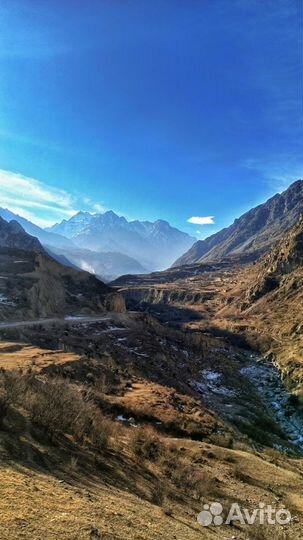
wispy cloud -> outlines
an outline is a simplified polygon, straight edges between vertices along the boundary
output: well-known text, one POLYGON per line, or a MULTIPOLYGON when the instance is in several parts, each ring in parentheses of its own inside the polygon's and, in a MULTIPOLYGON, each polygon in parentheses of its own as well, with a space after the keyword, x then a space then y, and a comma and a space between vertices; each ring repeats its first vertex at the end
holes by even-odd
POLYGON ((275 192, 281 192, 287 188, 292 183, 299 179, 303 179, 303 161, 301 162, 296 158, 285 155, 286 156, 281 155, 275 160, 248 159, 242 164, 247 168, 257 172, 262 175, 269 187, 275 192))
POLYGON ((78 210, 99 211, 105 211, 104 207, 86 197, 82 199, 70 194, 64 190, 51 186, 36 179, 29 177, 10 171, 0 169, 0 206, 5 207, 25 218, 43 227, 51 225, 64 218, 68 218, 75 214, 78 210))
POLYGON ((199 225, 211 225, 215 224, 214 217, 214 216, 201 217, 197 216, 192 216, 194 217, 190 217, 187 221, 189 223, 199 225))

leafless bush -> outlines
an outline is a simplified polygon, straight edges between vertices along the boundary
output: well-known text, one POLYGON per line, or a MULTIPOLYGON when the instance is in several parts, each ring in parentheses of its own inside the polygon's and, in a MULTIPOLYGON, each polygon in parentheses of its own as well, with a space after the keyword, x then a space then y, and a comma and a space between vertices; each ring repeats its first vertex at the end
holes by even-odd
POLYGON ((171 476, 172 481, 177 487, 185 492, 186 496, 198 500, 205 496, 214 495, 216 492, 216 484, 215 480, 208 471, 198 468, 193 467, 191 464, 184 461, 180 460, 176 462, 174 470, 171 476))
POLYGON ((166 503, 167 499, 167 489, 165 485, 162 481, 158 480, 155 485, 152 494, 152 502, 156 505, 160 507, 164 507, 166 503))
POLYGON ((52 436, 56 434, 66 434, 71 436, 79 443, 89 442, 100 450, 107 447, 114 428, 114 423, 103 415, 97 406, 89 399, 85 400, 80 390, 72 386, 68 381, 61 379, 41 380, 32 376, 9 372, 0 372, 0 414, 10 404, 21 406, 27 411, 32 422, 44 430, 52 436))
POLYGON ((162 443, 161 439, 154 429, 150 427, 146 426, 133 430, 130 439, 130 445, 135 455, 141 458, 146 459, 150 461, 157 461, 161 456, 164 451, 164 446, 162 443))

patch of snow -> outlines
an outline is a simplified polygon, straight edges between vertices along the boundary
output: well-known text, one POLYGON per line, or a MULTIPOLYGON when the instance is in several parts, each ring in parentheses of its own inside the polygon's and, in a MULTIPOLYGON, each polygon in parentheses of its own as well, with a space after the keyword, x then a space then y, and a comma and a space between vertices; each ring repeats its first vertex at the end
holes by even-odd
POLYGON ((15 304, 14 302, 9 300, 3 293, 0 293, 0 304, 10 306, 14 306, 15 304))
POLYGON ((205 370, 200 373, 209 381, 217 381, 221 378, 221 374, 220 373, 209 370, 205 370))
POLYGON ((80 321, 78 320, 83 320, 83 317, 79 316, 66 316, 65 315, 64 320, 68 321, 71 320, 80 321))
POLYGON ((128 419, 123 416, 124 415, 120 415, 116 417, 116 421, 123 422, 121 423, 128 422, 128 419))
POLYGON ((204 370, 200 372, 204 380, 197 381, 193 381, 190 385, 200 393, 204 394, 211 393, 219 395, 232 397, 236 395, 236 391, 221 384, 221 374, 217 372, 210 370, 204 370))

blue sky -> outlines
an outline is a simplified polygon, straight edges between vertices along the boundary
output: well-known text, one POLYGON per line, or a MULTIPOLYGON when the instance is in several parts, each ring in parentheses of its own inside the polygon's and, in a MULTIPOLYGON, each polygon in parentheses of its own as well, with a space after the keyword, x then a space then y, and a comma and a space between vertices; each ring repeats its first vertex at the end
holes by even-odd
POLYGON ((81 209, 94 211, 112 209, 132 219, 168 219, 173 225, 203 238, 228 224, 237 216, 303 176, 302 93, 302 54, 300 60, 300 0, 89 0, 1 0, 0 26, 0 203, 41 224, 48 225, 81 209), (190 217, 211 218, 206 225, 187 222, 190 217))

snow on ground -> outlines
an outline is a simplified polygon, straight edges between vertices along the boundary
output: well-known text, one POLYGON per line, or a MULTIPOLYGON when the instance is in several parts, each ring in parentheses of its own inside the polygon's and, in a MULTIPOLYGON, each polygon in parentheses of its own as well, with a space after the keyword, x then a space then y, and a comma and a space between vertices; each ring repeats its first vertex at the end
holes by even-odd
POLYGON ((200 373, 203 379, 198 381, 193 381, 191 384, 192 388, 203 394, 212 393, 219 395, 227 396, 231 397, 236 395, 236 391, 232 389, 225 386, 221 383, 222 376, 220 373, 210 370, 202 370, 200 373))
POLYGON ((0 293, 0 304, 9 306, 13 306, 15 305, 13 301, 11 301, 2 293, 0 293))

